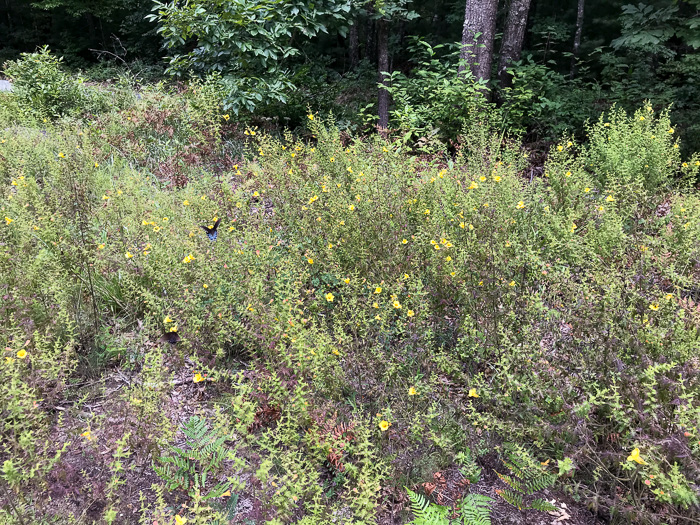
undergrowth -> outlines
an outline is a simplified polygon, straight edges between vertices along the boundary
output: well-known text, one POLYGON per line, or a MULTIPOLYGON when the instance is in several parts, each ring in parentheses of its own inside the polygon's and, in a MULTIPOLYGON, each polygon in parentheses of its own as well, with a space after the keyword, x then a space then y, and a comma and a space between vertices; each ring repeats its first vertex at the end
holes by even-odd
POLYGON ((8 523, 245 523, 375 523, 393 509, 402 523, 489 523, 489 506, 504 503, 534 512, 551 510, 543 491, 555 489, 619 522, 698 517, 697 479, 699 471, 700 202, 696 188, 700 157, 682 159, 668 114, 643 107, 631 116, 617 109, 590 125, 584 146, 564 138, 550 150, 541 178, 523 177, 528 155, 517 143, 475 126, 452 153, 413 156, 402 143, 377 137, 349 138, 318 115, 308 114, 310 141, 237 126, 219 109, 215 92, 201 83, 182 95, 153 86, 112 111, 37 118, 11 94, 0 94, 0 342, 3 349, 0 420, 3 497, 0 519, 8 523), (490 476, 499 480, 490 499, 469 490, 490 476), (456 484, 442 475, 452 469, 463 482, 456 484), (214 242, 204 233, 220 220, 214 242))

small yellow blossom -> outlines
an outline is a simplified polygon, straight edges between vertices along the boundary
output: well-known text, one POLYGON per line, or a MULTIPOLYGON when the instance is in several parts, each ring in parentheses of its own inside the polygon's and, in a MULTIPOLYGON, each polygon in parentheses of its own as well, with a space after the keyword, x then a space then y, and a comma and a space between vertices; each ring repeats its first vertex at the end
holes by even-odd
POLYGON ((91 433, 90 429, 87 430, 81 434, 81 436, 86 438, 89 442, 90 441, 94 438, 91 433))
POLYGON ((397 300, 395 300, 392 304, 395 309, 401 309, 402 307, 399 301, 397 300))
POLYGON ((348 206, 348 208, 350 211, 354 211, 355 207, 355 206, 351 204, 351 205, 348 206))
POLYGON ((27 354, 26 350, 22 349, 16 353, 17 358, 22 359, 26 358, 27 354))
POLYGON ((382 431, 386 431, 391 425, 391 423, 385 420, 384 420, 379 423, 379 427, 382 431))
POLYGON ((330 292, 326 294, 325 297, 328 302, 333 302, 334 298, 334 295, 330 292))
POLYGON ((640 450, 636 447, 627 458, 627 461, 633 462, 631 461, 638 462, 636 463, 643 465, 647 463, 640 457, 640 450))
POLYGON ((307 116, 309 119, 310 120, 314 120, 314 115, 312 114, 308 114, 307 116))
POLYGON ((562 150, 563 152, 563 146, 559 145, 558 147, 557 145, 557 150, 561 152, 562 150))
POLYGON ((105 248, 105 244, 103 242, 101 245, 100 243, 97 247, 98 250, 101 250, 105 248))
POLYGON ((203 381, 205 378, 199 373, 195 373, 193 377, 193 382, 196 383, 203 381))
POLYGON ((615 200, 613 196, 612 195, 608 195, 605 200, 608 202, 614 202, 615 200))
POLYGON ((374 293, 377 294, 381 293, 382 289, 380 286, 377 286, 375 289, 374 293))
POLYGON ((226 115, 223 115, 224 120, 228 121, 230 119, 230 115, 228 114, 224 114, 226 115))
POLYGON ((469 391, 468 396, 471 397, 477 398, 480 397, 477 393, 475 388, 471 388, 469 391))
POLYGON ((203 288, 207 289, 208 288, 208 284, 203 284, 203 288))
POLYGON ((415 314, 416 313, 412 310, 408 310, 407 312, 407 316, 409 317, 413 317, 415 314))
POLYGON ((315 261, 311 258, 308 258, 307 261, 309 264, 313 264, 314 262, 315 261))
POLYGON ((516 284, 516 283, 513 279, 509 284, 510 287, 514 287, 516 284))
POLYGON ((133 253, 132 255, 131 253, 127 251, 125 254, 125 256, 128 260, 129 259, 133 257, 133 253))
POLYGON ((658 303, 653 303, 649 305, 649 309, 653 310, 655 311, 659 309, 659 307, 658 303))
POLYGON ((525 208, 525 204, 524 201, 519 201, 517 205, 516 206, 517 209, 521 209, 525 208))
POLYGON ((409 389, 408 394, 409 396, 413 396, 417 394, 415 387, 411 386, 409 389))
POLYGON ((63 152, 59 152, 58 155, 59 158, 65 158, 65 154, 63 152))
POLYGON ((13 222, 13 219, 10 218, 6 216, 5 219, 6 224, 8 225, 13 222))
POLYGON ((184 206, 189 206, 190 204, 191 203, 187 200, 184 200, 183 203, 184 206))
POLYGON ((587 187, 585 189, 584 187, 584 192, 588 193, 589 192, 591 191, 591 188, 587 187))

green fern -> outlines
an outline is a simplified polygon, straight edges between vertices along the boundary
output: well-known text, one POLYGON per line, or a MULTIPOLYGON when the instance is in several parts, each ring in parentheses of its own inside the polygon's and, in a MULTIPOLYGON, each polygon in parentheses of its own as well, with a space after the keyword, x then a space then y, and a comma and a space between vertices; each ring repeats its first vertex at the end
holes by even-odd
POLYGON ((224 446, 226 438, 220 435, 210 434, 206 421, 197 417, 192 417, 180 428, 186 439, 184 448, 170 447, 171 455, 158 457, 159 465, 153 465, 154 470, 159 477, 164 480, 169 490, 180 489, 186 490, 191 497, 195 492, 202 494, 204 500, 219 497, 229 489, 231 483, 227 481, 218 483, 206 491, 208 475, 218 470, 227 455, 227 451, 224 446))
POLYGON ((449 519, 451 512, 449 508, 429 502, 425 497, 406 488, 411 505, 411 509, 414 515, 414 520, 406 525, 490 525, 491 498, 478 494, 469 494, 464 498, 460 504, 461 512, 459 518, 454 520, 449 519))
POLYGON ((490 518, 492 498, 479 494, 469 494, 461 501, 461 519, 464 525, 490 525, 491 521, 490 518))
POLYGON ((449 517, 449 509, 429 502, 425 497, 406 488, 411 505, 411 509, 414 515, 414 520, 406 525, 451 525, 449 517))
POLYGON ((502 462, 509 470, 510 474, 502 474, 495 471, 499 478, 508 488, 496 491, 505 501, 521 510, 532 509, 543 511, 555 510, 553 506, 541 498, 534 499, 531 503, 527 503, 527 498, 536 492, 541 491, 552 486, 556 480, 556 475, 547 473, 545 469, 524 447, 514 444, 505 445, 502 462))

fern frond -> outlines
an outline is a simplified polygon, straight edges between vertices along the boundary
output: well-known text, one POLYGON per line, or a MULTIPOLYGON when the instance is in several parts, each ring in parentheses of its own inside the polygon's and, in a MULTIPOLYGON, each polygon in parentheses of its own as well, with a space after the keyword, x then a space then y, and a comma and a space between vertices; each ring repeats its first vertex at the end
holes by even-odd
POLYGON ((479 494, 469 494, 461 501, 461 515, 464 525, 490 525, 491 521, 490 518, 492 498, 479 494))
POLYGON ((556 511, 557 509, 556 507, 547 501, 541 498, 537 498, 531 503, 531 507, 536 510, 546 512, 552 511, 556 511))
POLYGON ((505 489, 497 493, 504 499, 504 500, 520 510, 522 510, 525 506, 524 501, 522 495, 509 489, 505 489))

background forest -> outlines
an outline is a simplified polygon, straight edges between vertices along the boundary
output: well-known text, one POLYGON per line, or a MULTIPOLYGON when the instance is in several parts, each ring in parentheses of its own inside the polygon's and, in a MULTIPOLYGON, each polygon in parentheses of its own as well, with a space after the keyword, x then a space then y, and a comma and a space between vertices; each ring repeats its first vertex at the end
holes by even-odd
POLYGON ((473 103, 467 90, 453 82, 459 66, 459 43, 474 45, 473 75, 492 86, 491 101, 498 105, 502 129, 527 133, 527 143, 554 139, 565 130, 582 136, 584 122, 615 104, 630 111, 649 99, 656 108, 673 104, 671 118, 683 134, 688 152, 700 142, 700 21, 697 1, 660 1, 631 5, 619 0, 555 2, 548 0, 477 1, 466 2, 443 0, 433 2, 324 0, 307 9, 303 2, 238 2, 228 5, 202 0, 177 5, 139 0, 43 0, 34 2, 6 0, 0 6, 0 63, 47 44, 71 69, 82 69, 93 81, 114 78, 118 69, 147 80, 175 75, 180 78, 218 74, 228 111, 242 112, 238 118, 255 118, 293 128, 303 124, 308 104, 325 114, 333 112, 340 126, 353 131, 370 129, 381 113, 388 127, 401 130, 412 140, 453 140, 469 121, 473 103), (392 74, 385 80, 392 102, 375 91, 378 69, 392 74), (248 16, 258 5, 260 17, 248 16))

